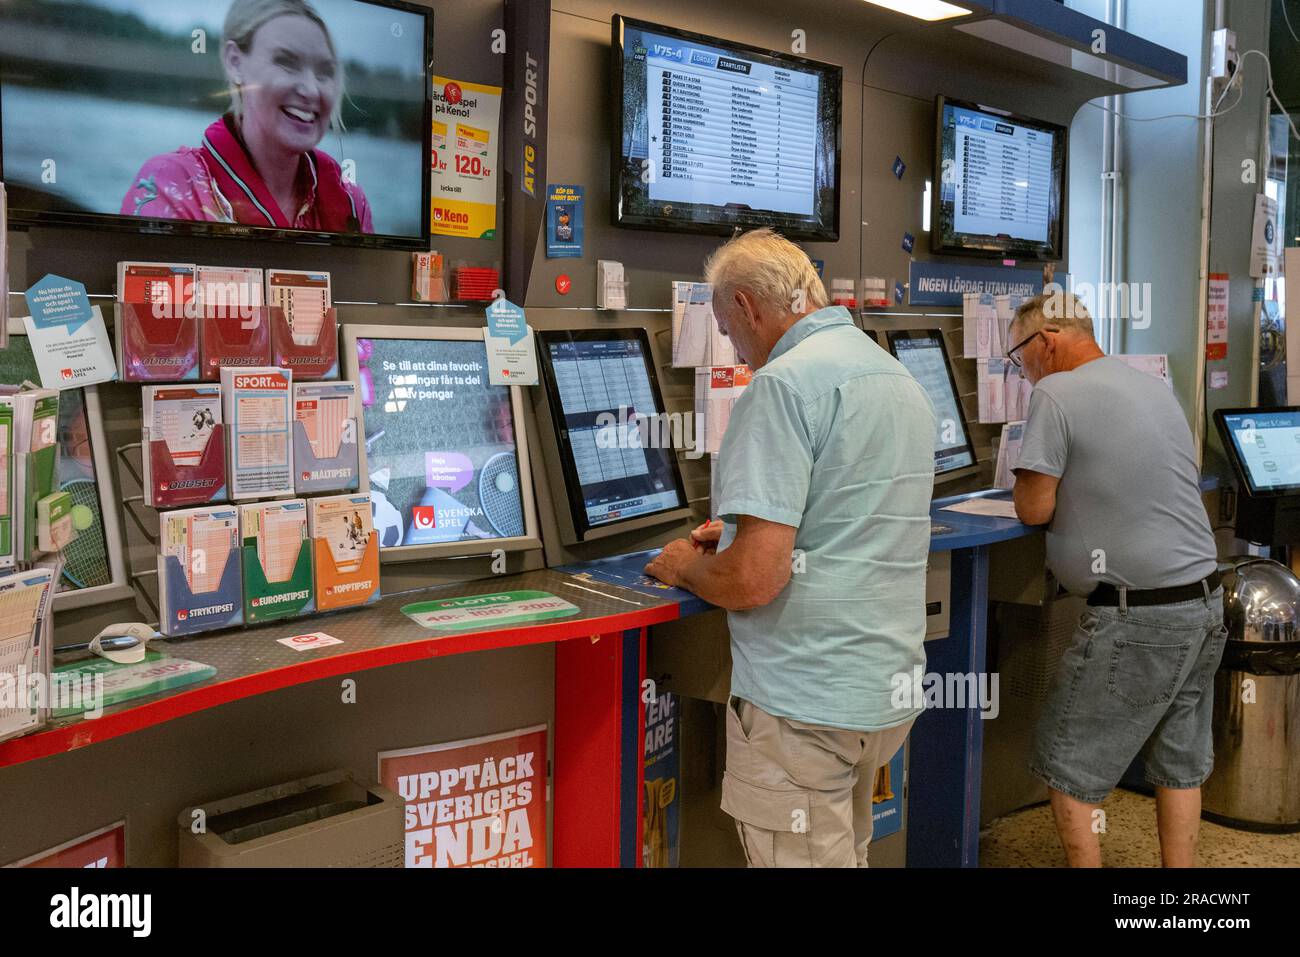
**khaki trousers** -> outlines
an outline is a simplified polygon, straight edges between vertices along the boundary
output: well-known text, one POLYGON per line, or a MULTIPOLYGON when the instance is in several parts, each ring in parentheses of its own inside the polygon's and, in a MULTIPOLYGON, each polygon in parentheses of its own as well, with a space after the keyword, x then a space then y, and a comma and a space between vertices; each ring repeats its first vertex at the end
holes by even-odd
POLYGON ((735 819, 742 846, 750 867, 866 867, 872 828, 872 797, 878 768, 888 763, 904 742, 915 719, 882 731, 868 732, 830 728, 774 716, 747 701, 731 695, 727 707, 727 749, 721 808, 735 819))

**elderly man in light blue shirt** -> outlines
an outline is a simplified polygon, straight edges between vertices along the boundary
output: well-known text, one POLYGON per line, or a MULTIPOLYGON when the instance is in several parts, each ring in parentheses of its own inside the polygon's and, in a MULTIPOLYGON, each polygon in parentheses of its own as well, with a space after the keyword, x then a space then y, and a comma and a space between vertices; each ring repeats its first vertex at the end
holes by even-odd
POLYGON ((722 806, 734 819, 750 866, 865 866, 871 831, 871 799, 877 771, 898 751, 920 709, 896 704, 899 678, 924 665, 924 595, 936 424, 932 402, 906 369, 858 328, 845 308, 828 306, 824 287, 804 252, 765 228, 735 238, 716 251, 706 267, 716 320, 755 375, 733 410, 719 455, 716 512, 722 518, 669 545, 645 569, 668 584, 684 587, 728 611, 733 668, 722 806))

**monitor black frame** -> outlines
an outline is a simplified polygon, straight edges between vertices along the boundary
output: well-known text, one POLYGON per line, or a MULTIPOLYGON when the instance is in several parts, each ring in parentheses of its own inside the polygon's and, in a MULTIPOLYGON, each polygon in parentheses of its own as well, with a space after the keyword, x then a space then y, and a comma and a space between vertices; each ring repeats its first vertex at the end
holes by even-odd
POLYGON ((693 234, 731 236, 738 230, 754 229, 767 224, 790 240, 837 242, 840 238, 842 175, 843 68, 838 65, 616 14, 611 20, 611 98, 612 128, 610 134, 610 213, 612 225, 618 227, 693 234), (783 61, 791 66, 826 74, 828 89, 834 97, 834 185, 830 228, 805 228, 780 221, 785 214, 769 213, 765 222, 756 222, 750 225, 648 216, 622 212, 622 164, 624 81, 624 51, 623 34, 627 26, 742 53, 755 54, 783 61))
POLYGON ((953 365, 943 330, 935 327, 920 329, 893 329, 885 332, 890 354, 901 362, 896 345, 897 341, 905 339, 932 339, 938 342, 943 359, 964 439, 964 446, 946 450, 950 453, 968 450, 973 462, 942 472, 935 470, 935 483, 944 482, 975 474, 979 467, 979 458, 972 441, 960 391, 955 380, 953 365))
POLYGON ((1282 486, 1260 488, 1255 485, 1226 420, 1230 416, 1257 416, 1294 413, 1300 425, 1300 406, 1278 406, 1269 407, 1216 409, 1212 414, 1227 456, 1240 486, 1252 498, 1276 498, 1300 496, 1300 483, 1282 486))
POLYGON ((543 330, 537 331, 539 366, 552 426, 551 431, 563 480, 573 538, 572 544, 632 529, 675 522, 691 512, 675 449, 669 449, 667 457, 680 505, 671 508, 593 524, 589 519, 570 439, 565 424, 565 415, 550 352, 550 344, 558 342, 623 340, 639 342, 657 414, 666 413, 649 336, 644 328, 617 327, 601 329, 543 330))
MULTIPOLYGON (((939 94, 936 98, 935 113, 935 130, 931 198, 931 250, 935 253, 994 259, 1010 258, 1048 262, 1063 260, 1066 230, 1068 191, 1068 127, 1045 120, 939 94), (1056 216, 1049 221, 1049 240, 1046 246, 1008 237, 1004 242, 989 236, 990 242, 979 244, 946 239, 944 231, 942 188, 943 183, 944 111, 945 106, 967 109, 1051 133, 1055 136, 1053 148, 1053 165, 1060 168, 1056 216)), ((954 228, 952 237, 973 236, 977 234, 958 233, 954 228)))
MULTIPOLYGON (((423 85, 424 92, 421 236, 405 236, 382 234, 344 233, 252 226, 242 224, 129 216, 116 213, 28 209, 14 204, 14 185, 9 185, 9 228, 69 227, 172 237, 208 237, 380 249, 421 251, 431 248, 432 188, 429 164, 432 148, 433 97, 432 93, 434 12, 432 8, 401 0, 351 0, 357 2, 418 15, 424 19, 423 85)), ((0 127, 0 182, 5 182, 3 131, 0 127)), ((0 61, 0 114, 3 110, 3 84, 4 66, 0 61)))

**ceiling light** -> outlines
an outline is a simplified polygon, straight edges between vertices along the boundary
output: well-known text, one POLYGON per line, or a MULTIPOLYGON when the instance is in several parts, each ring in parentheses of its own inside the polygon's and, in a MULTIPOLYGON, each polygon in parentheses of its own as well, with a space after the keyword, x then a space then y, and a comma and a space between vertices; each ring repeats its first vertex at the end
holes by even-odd
POLYGON ((927 21, 938 21, 968 15, 973 11, 943 0, 868 0, 866 1, 882 7, 927 21))

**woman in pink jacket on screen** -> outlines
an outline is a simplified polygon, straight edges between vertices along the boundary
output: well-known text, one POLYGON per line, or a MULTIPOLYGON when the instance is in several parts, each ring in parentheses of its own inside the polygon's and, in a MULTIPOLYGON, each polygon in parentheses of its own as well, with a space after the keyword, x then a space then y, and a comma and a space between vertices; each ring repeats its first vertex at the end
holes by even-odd
POLYGON ((374 233, 371 208, 360 186, 344 181, 340 163, 316 147, 330 128, 342 128, 339 111, 343 93, 342 66, 325 22, 306 0, 234 0, 225 19, 221 49, 222 63, 231 88, 232 110, 207 127, 200 148, 186 147, 150 158, 137 174, 122 203, 121 213, 149 218, 236 223, 250 226, 346 233, 374 233))

